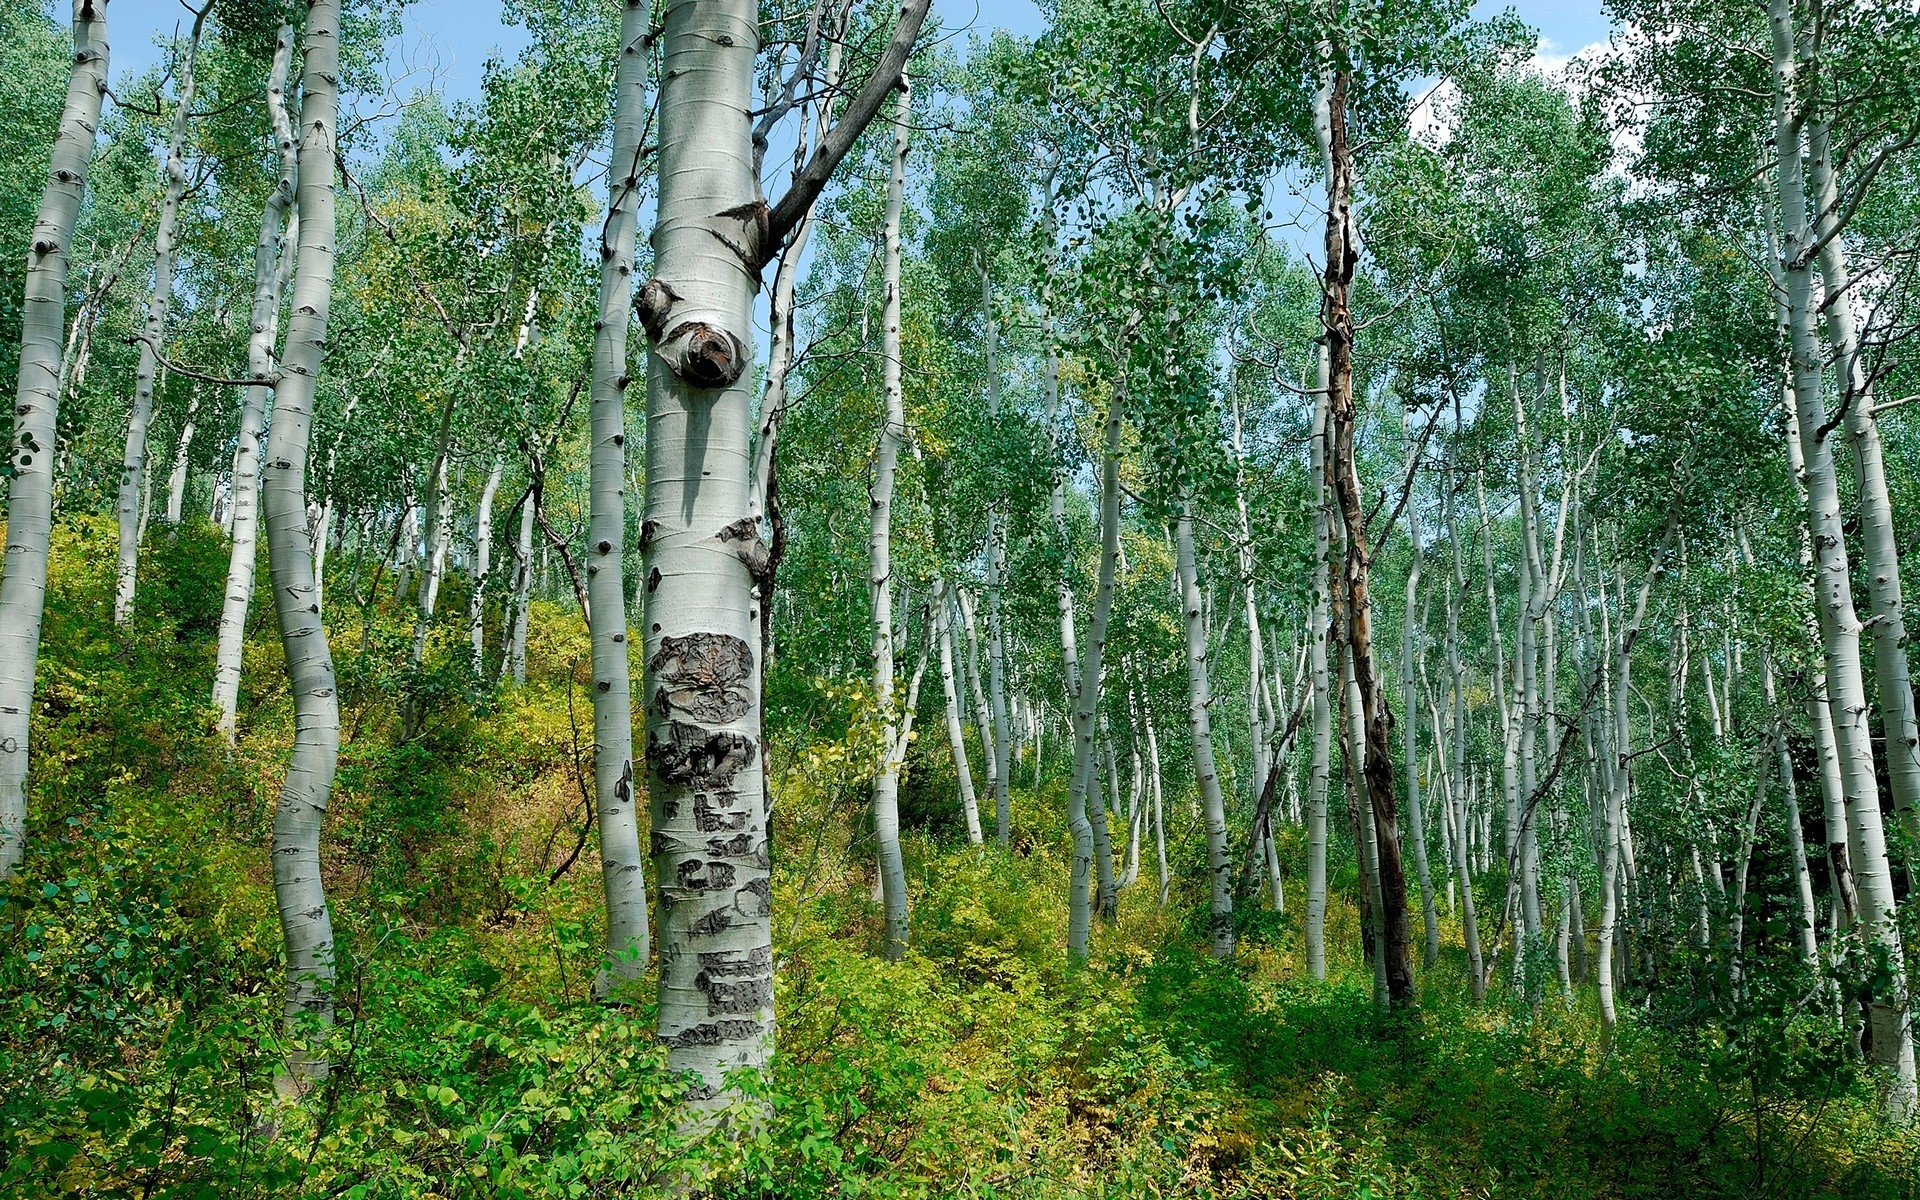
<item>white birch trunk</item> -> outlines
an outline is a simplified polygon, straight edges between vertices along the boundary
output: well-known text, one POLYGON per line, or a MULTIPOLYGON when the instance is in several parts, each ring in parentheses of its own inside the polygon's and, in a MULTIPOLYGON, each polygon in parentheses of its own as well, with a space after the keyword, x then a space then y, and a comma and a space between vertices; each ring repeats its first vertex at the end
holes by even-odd
MULTIPOLYGON (((1094 867, 1096 830, 1088 811, 1094 771, 1094 744, 1108 622, 1111 614, 1120 540, 1120 503, 1119 464, 1127 386, 1124 348, 1119 358, 1105 425, 1105 444, 1101 473, 1100 512, 1101 550, 1094 610, 1090 622, 1084 662, 1076 670, 1070 658, 1067 667, 1072 702, 1073 768, 1068 791, 1068 822, 1073 844, 1070 872, 1068 952, 1070 961, 1084 961, 1088 949, 1091 877, 1094 867)), ((1060 592, 1063 650, 1069 648, 1073 633, 1071 590, 1062 581, 1060 592)), ((1118 344, 1127 347, 1139 319, 1131 316, 1118 344)), ((1061 520, 1059 496, 1056 491, 1056 518, 1061 520)))
POLYGON ((963 671, 971 698, 977 731, 982 745, 989 791, 998 792, 999 774, 1007 769, 1007 764, 999 760, 994 745, 997 735, 980 668, 979 651, 980 640, 975 619, 973 602, 964 589, 954 588, 954 597, 966 637, 967 647, 963 671))
POLYGON ((951 602, 944 579, 936 578, 933 587, 933 606, 949 748, 956 775, 957 787, 970 842, 978 846, 983 839, 976 795, 966 747, 959 695, 955 680, 951 608, 951 602))
POLYGON ((690 1098, 702 1103, 718 1099, 728 1069, 758 1069, 768 1061, 773 1033, 770 892, 765 795, 759 754, 758 606, 753 575, 767 553, 750 513, 751 392, 745 381, 757 278, 729 247, 750 236, 758 188, 752 169, 750 114, 759 33, 757 9, 745 0, 686 0, 664 7, 658 112, 658 220, 653 235, 655 276, 642 291, 639 309, 654 351, 648 357, 645 517, 640 539, 648 588, 645 642, 649 789, 660 912, 659 1034, 674 1070, 701 1074, 690 1098))
MULTIPOLYGON (((1602 759, 1606 766, 1607 789, 1601 878, 1602 898, 1601 921, 1598 936, 1598 995, 1604 1038, 1610 1039, 1618 1018, 1614 995, 1614 955, 1623 855, 1631 856, 1626 810, 1631 785, 1632 731, 1630 706, 1632 651, 1641 631, 1652 592, 1664 569, 1668 545, 1678 536, 1677 519, 1670 517, 1667 530, 1639 587, 1631 616, 1622 610, 1622 625, 1617 642, 1610 643, 1610 671, 1604 666, 1601 686, 1609 691, 1608 718, 1612 727, 1603 731, 1602 759)), ((1606 607, 1601 605, 1603 641, 1608 640, 1606 607)), ((1624 580, 1620 580, 1621 600, 1624 610, 1624 580)))
POLYGON ((169 526, 179 526, 181 520, 190 461, 190 447, 195 431, 195 421, 199 400, 199 390, 196 385, 190 392, 189 401, 169 475, 165 520, 169 526))
POLYGON ((109 51, 104 0, 75 0, 73 7, 73 60, 47 178, 29 244, 22 321, 22 336, 12 430, 4 571, 0 573, 0 881, 11 879, 20 868, 26 831, 31 716, 44 604, 53 509, 54 458, 69 250, 77 215, 83 199, 107 81, 109 51))
POLYGON ((516 538, 513 583, 506 616, 506 644, 502 658, 502 680, 510 679, 515 686, 523 686, 526 681, 526 651, 532 571, 532 550, 535 521, 534 507, 538 500, 537 492, 529 494, 521 504, 520 519, 516 538))
MULTIPOLYGON (((901 214, 910 117, 910 90, 902 75, 895 114, 892 164, 885 215, 883 265, 882 366, 884 404, 870 496, 869 591, 872 627, 873 684, 888 747, 898 742, 900 718, 894 696, 894 656, 892 615, 891 512, 899 454, 906 437, 901 358, 901 214)), ((904 955, 908 939, 908 916, 904 869, 899 841, 898 771, 890 752, 874 777, 872 797, 880 883, 884 898, 886 934, 883 953, 895 961, 904 955)))
POLYGON ((211 9, 211 2, 198 12, 180 65, 175 108, 170 129, 164 173, 165 185, 155 227, 153 285, 142 329, 135 392, 130 413, 117 506, 119 528, 114 621, 123 630, 132 620, 137 584, 137 558, 144 524, 142 496, 147 486, 148 440, 158 368, 158 348, 164 338, 172 299, 176 225, 179 205, 186 188, 184 146, 195 88, 194 67, 205 17, 211 9))
POLYGON ((1874 676, 1878 693, 1890 788, 1895 808, 1912 838, 1920 839, 1920 722, 1916 718, 1911 673, 1908 660, 1898 545, 1870 374, 1863 364, 1855 322, 1853 289, 1843 241, 1832 226, 1840 207, 1829 146, 1830 132, 1822 121, 1810 126, 1810 166, 1817 210, 1821 217, 1819 261, 1826 295, 1823 306, 1828 345, 1837 365, 1847 433, 1854 460, 1863 558, 1874 653, 1874 676))
MULTIPOLYGON (((1006 679, 1006 645, 1002 593, 1006 573, 1005 540, 998 505, 992 505, 988 514, 986 589, 988 605, 989 693, 991 720, 991 741, 983 737, 983 753, 994 798, 996 841, 1002 848, 1009 844, 1010 832, 1010 747, 1006 679)), ((983 265, 981 272, 983 320, 986 338, 987 401, 989 422, 997 426, 1000 419, 1000 387, 998 353, 998 329, 992 305, 992 278, 983 265)), ((978 681, 977 664, 973 673, 978 681)))
POLYGON ((485 637, 484 626, 486 590, 491 581, 491 568, 493 533, 493 508, 504 473, 504 459, 496 456, 482 491, 475 513, 475 552, 468 609, 468 622, 471 670, 476 679, 484 672, 485 637))
POLYGON ((1802 156, 1803 115, 1798 107, 1798 49, 1789 0, 1772 0, 1777 170, 1781 223, 1781 249, 1793 367, 1792 378, 1805 471, 1808 523, 1817 556, 1816 588, 1828 687, 1847 807, 1853 875, 1865 930, 1887 953, 1893 970, 1889 989, 1869 1003, 1874 1059, 1885 1072, 1883 1099, 1889 1114, 1902 1123, 1913 1118, 1917 1102, 1911 1015, 1893 885, 1881 816, 1859 645, 1862 628, 1854 608, 1842 510, 1823 400, 1810 262, 1817 229, 1809 214, 1802 156))
MULTIPOLYGON (((317 599, 306 514, 305 471, 318 375, 325 357, 334 267, 334 178, 340 9, 337 0, 309 0, 305 29, 298 202, 302 216, 282 374, 275 387, 274 418, 266 450, 262 493, 272 587, 295 718, 294 744, 274 820, 273 874, 287 961, 285 1016, 289 1035, 295 1039, 322 1034, 332 1023, 335 970, 333 930, 321 875, 320 840, 339 751, 339 711, 332 659, 317 599)), ((329 1067, 323 1048, 310 1041, 289 1056, 288 1070, 296 1083, 324 1077, 329 1067)))
MULTIPOLYGON (((1427 850, 1419 764, 1419 710, 1415 674, 1419 592, 1423 558, 1417 515, 1417 505, 1410 496, 1405 512, 1411 559, 1405 586, 1405 604, 1402 624, 1401 671, 1404 750, 1404 766, 1407 782, 1409 831, 1420 889, 1424 929, 1423 966, 1430 968, 1437 960, 1439 945, 1438 918, 1427 850)), ((1413 450, 1409 441, 1409 488, 1413 487, 1413 450)))
MULTIPOLYGON (((626 0, 622 8, 609 180, 608 209, 601 240, 601 262, 591 379, 590 501, 586 582, 593 679, 595 800, 607 921, 603 961, 594 988, 599 997, 626 999, 645 972, 651 950, 645 873, 640 845, 632 741, 631 677, 623 568, 627 513, 625 427, 625 394, 630 381, 627 352, 631 310, 643 133, 647 115, 647 34, 650 18, 647 0, 626 0)), ((487 569, 483 558, 478 565, 470 626, 476 665, 482 649, 478 580, 487 569)), ((490 534, 490 505, 502 469, 497 460, 481 505, 490 534)))
POLYGON ((1211 922, 1211 950, 1214 957, 1232 958, 1236 946, 1232 909, 1232 866, 1227 844, 1224 802, 1217 773, 1211 736, 1209 706, 1211 702, 1206 655, 1206 638, 1197 573, 1189 500, 1183 504, 1176 526, 1176 556, 1182 596, 1182 616, 1185 632, 1188 689, 1188 719, 1206 832, 1211 922))
POLYGON ((1326 979, 1324 928, 1327 899, 1328 793, 1330 778, 1333 707, 1327 643, 1330 623, 1331 519, 1326 483, 1326 443, 1329 412, 1326 351, 1321 349, 1311 437, 1310 493, 1315 497, 1313 508, 1313 608, 1310 620, 1308 660, 1312 702, 1312 736, 1307 808, 1306 929, 1306 959, 1309 975, 1318 980, 1326 979))

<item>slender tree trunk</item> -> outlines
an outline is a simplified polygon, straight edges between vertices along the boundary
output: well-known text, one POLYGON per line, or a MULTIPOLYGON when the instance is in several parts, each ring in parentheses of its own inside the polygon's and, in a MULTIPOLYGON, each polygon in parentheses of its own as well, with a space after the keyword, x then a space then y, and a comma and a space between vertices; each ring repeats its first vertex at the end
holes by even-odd
MULTIPOLYGON (((625 392, 631 381, 627 360, 643 136, 647 117, 648 33, 650 14, 646 0, 624 0, 615 87, 608 209, 601 238, 601 263, 590 394, 591 439, 587 585, 593 680, 595 799, 607 920, 604 957, 594 987, 601 999, 634 1000, 635 983, 644 975, 651 949, 645 875, 640 845, 632 743, 631 678, 623 567, 627 515, 625 427, 625 392)), ((470 622, 476 663, 480 653, 480 608, 475 604, 470 622)), ((488 487, 496 486, 501 469, 497 461, 488 487)), ((490 489, 482 508, 491 508, 490 489)))
POLYGON ((190 462, 190 447, 195 431, 195 421, 199 400, 199 389, 196 383, 191 389, 188 403, 169 476, 165 521, 170 526, 178 526, 181 522, 190 462))
POLYGON ((1311 440, 1311 478, 1308 485, 1313 495, 1314 597, 1308 644, 1309 684, 1312 690, 1312 736, 1307 810, 1306 959, 1309 975, 1322 981, 1326 978, 1324 927, 1327 902, 1328 793, 1330 778, 1333 707, 1327 643, 1330 623, 1331 519, 1326 481, 1327 389, 1327 357, 1324 347, 1320 353, 1311 440))
MULTIPOLYGON (((869 595, 872 618, 873 687, 882 712, 887 746, 899 739, 899 718, 894 697, 894 656, 892 614, 891 513, 898 457, 906 436, 901 369, 901 214, 910 117, 910 91, 903 75, 895 114, 892 165, 885 215, 882 352, 884 408, 870 496, 869 595)), ((873 778, 873 813, 886 920, 885 955, 896 961, 905 954, 908 937, 908 917, 904 870, 899 842, 898 775, 890 752, 873 778)))
POLYGON ((1392 718, 1374 660, 1370 587, 1371 551, 1355 454, 1358 413, 1352 389, 1353 321, 1347 298, 1358 259, 1352 216, 1352 165, 1347 146, 1346 101, 1349 76, 1345 69, 1335 69, 1327 104, 1331 171, 1322 300, 1322 324, 1329 354, 1329 477, 1345 530, 1345 598, 1343 639, 1357 688, 1365 740, 1354 747, 1365 786, 1363 800, 1370 808, 1379 866, 1379 934, 1383 943, 1388 1001, 1396 1008, 1413 1004, 1413 977, 1390 736, 1392 718))
POLYGON ((12 878, 19 870, 25 844, 32 705, 44 604, 53 509, 54 459, 69 248, 85 189, 107 81, 109 51, 104 0, 75 0, 73 7, 73 60, 48 174, 29 244, 22 319, 22 336, 9 458, 5 566, 0 575, 0 882, 12 878))
POLYGON ((1871 375, 1863 363, 1855 324, 1853 288, 1843 241, 1833 226, 1840 208, 1826 123, 1814 122, 1809 129, 1809 163, 1823 242, 1818 256, 1826 295, 1822 306, 1829 349, 1836 360, 1845 424, 1854 459, 1863 560, 1874 654, 1874 676, 1877 687, 1890 789, 1896 810, 1911 836, 1920 841, 1920 732, 1907 653, 1898 542, 1874 404, 1871 375))
MULTIPOLYGON (((1421 635, 1418 629, 1418 599, 1423 556, 1420 540, 1416 503, 1410 498, 1405 511, 1411 560, 1405 587, 1405 605, 1401 634, 1401 689, 1404 720, 1404 764, 1408 793, 1408 817, 1417 877, 1420 885, 1424 928, 1423 966, 1429 968, 1437 961, 1439 945, 1438 918, 1427 852, 1419 768, 1419 705, 1415 689, 1416 645, 1421 635)), ((1412 444, 1409 440, 1409 490, 1415 480, 1412 444)))
POLYGON ((539 502, 537 482, 521 504, 519 527, 514 547, 515 553, 513 583, 506 616, 506 642, 502 662, 502 679, 510 679, 518 687, 526 683, 526 652, 532 567, 532 547, 535 522, 535 507, 539 502))
POLYGON ((339 711, 332 659, 317 598, 306 513, 305 471, 318 375, 325 358, 334 268, 334 177, 340 9, 337 0, 309 0, 306 20, 298 179, 301 224, 293 282, 292 309, 274 400, 274 417, 265 455, 262 497, 268 539, 269 567, 295 719, 294 742, 274 821, 273 873, 287 960, 286 1021, 289 1035, 304 1045, 290 1056, 288 1070, 296 1084, 325 1077, 329 1065, 319 1038, 332 1025, 335 958, 330 912, 321 876, 320 839, 339 751, 339 711))
POLYGON ((944 579, 935 578, 933 592, 933 613, 935 621, 948 741, 956 776, 957 789, 971 842, 978 845, 983 839, 974 785, 966 748, 960 701, 955 678, 951 610, 952 604, 944 579))
POLYGON ((137 583, 137 557, 144 520, 139 518, 148 462, 148 429, 152 416, 159 347, 165 335, 172 296, 177 214, 186 186, 184 147, 195 89, 194 68, 205 18, 213 5, 209 2, 196 13, 187 48, 180 63, 175 108, 170 129, 162 199, 156 223, 153 283, 142 330, 135 390, 129 421, 118 501, 119 532, 114 619, 116 626, 126 628, 132 619, 137 583))
POLYGON ((1000 774, 1009 769, 1008 762, 999 758, 994 746, 996 738, 994 721, 980 670, 979 647, 980 642, 972 601, 963 589, 955 588, 954 597, 966 637, 967 647, 963 671, 971 697, 976 726, 983 749, 989 789, 997 794, 1000 774))
MULTIPOLYGON (((1107 628, 1113 604, 1114 582, 1120 546, 1119 464, 1127 386, 1127 349, 1140 317, 1137 313, 1130 316, 1118 342, 1117 369, 1105 424, 1105 446, 1101 472, 1100 513, 1101 551, 1094 609, 1090 622, 1084 660, 1076 671, 1069 667, 1070 697, 1074 702, 1073 725, 1074 762, 1068 797, 1068 823, 1073 842, 1070 881, 1068 951, 1070 961, 1083 961, 1087 954, 1090 918, 1090 887, 1095 855, 1095 827, 1087 812, 1092 785, 1094 746, 1107 628)), ((1072 637, 1071 590, 1062 583, 1062 639, 1072 637)))
MULTIPOLYGON (((433 515, 426 525, 426 541, 416 600, 414 633, 409 662, 417 670, 424 662, 451 533, 450 469, 452 426, 455 405, 451 395, 443 406, 438 450, 429 473, 430 500, 433 515)), ((420 717, 415 704, 408 702, 408 738, 417 730, 420 717)), ((318 547, 324 544, 324 535, 314 541, 318 558, 318 547)))
POLYGON ((1206 654, 1206 641, 1192 530, 1191 499, 1184 501, 1176 526, 1177 561, 1182 597, 1182 618, 1186 633, 1188 719, 1206 832, 1211 918, 1211 951, 1216 958, 1231 958, 1236 947, 1232 908, 1232 865, 1227 843, 1224 803, 1214 758, 1209 711, 1211 701, 1206 654))
MULTIPOLYGON (((996 843, 1006 847, 1010 836, 1010 753, 1006 685, 1006 644, 1002 594, 1006 571, 1005 536, 997 503, 988 512, 986 591, 988 604, 989 692, 992 729, 991 744, 982 746, 991 787, 994 794, 996 843)), ((1000 420, 1000 387, 998 353, 998 325, 993 309, 992 277, 983 264, 981 271, 983 321, 986 337, 987 406, 989 423, 997 428, 1000 420)))
POLYGON ((472 673, 477 680, 484 673, 485 636, 485 604, 488 585, 491 581, 494 503, 504 475, 504 458, 496 456, 482 491, 475 513, 475 549, 468 609, 468 623, 472 673))
POLYGON ((1467 587, 1461 544, 1454 512, 1454 487, 1448 487, 1443 494, 1443 514, 1451 547, 1454 585, 1447 597, 1446 620, 1446 643, 1452 707, 1451 786, 1447 813, 1454 832, 1456 872, 1460 898, 1463 941, 1468 960, 1473 1000, 1483 1000, 1486 976, 1478 925, 1472 874, 1473 857, 1470 796, 1471 792, 1466 763, 1467 707, 1466 678, 1460 652, 1459 615, 1467 587))
MULTIPOLYGON (((1664 568, 1669 546, 1679 537, 1677 515, 1670 515, 1664 539, 1656 551, 1638 590, 1631 616, 1624 609, 1624 580, 1620 581, 1622 625, 1617 643, 1611 644, 1611 672, 1604 668, 1600 687, 1609 691, 1608 712, 1611 729, 1603 731, 1602 759, 1606 766, 1607 793, 1601 879, 1602 897, 1601 923, 1598 936, 1598 987, 1604 1039, 1609 1043, 1618 1018, 1614 993, 1614 957, 1616 926, 1619 914, 1622 856, 1631 854, 1625 806, 1631 789, 1632 731, 1630 706, 1632 652, 1642 629, 1651 595, 1664 568)), ((1608 640, 1605 602, 1601 605, 1603 642, 1608 640)), ((1603 597, 1606 582, 1600 581, 1603 597)))

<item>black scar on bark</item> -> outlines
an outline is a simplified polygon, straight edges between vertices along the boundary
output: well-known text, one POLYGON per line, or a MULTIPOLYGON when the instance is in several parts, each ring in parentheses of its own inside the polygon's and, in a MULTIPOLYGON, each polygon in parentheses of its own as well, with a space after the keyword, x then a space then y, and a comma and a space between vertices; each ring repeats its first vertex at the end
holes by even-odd
POLYGON ((641 526, 637 546, 638 551, 643 554, 647 551, 658 529, 659 521, 650 519, 643 521, 641 526))
POLYGON ((700 970, 693 981, 708 998, 708 1015, 753 1013, 772 1005, 772 964, 769 948, 759 947, 743 952, 733 951, 703 952, 698 955, 700 970))
MULTIPOLYGON (((725 1042, 746 1040, 759 1035, 764 1031, 757 1021, 733 1019, 701 1023, 675 1034, 662 1036, 661 1041, 672 1048, 719 1045, 725 1042)), ((718 1093, 709 1087, 704 1089, 709 1097, 718 1093)))
POLYGON ((771 557, 770 550, 760 534, 758 522, 748 516, 731 523, 719 532, 718 538, 746 567, 751 578, 763 597, 770 594, 771 557))
POLYGON ((659 343, 672 304, 681 298, 672 286, 657 278, 649 280, 640 291, 636 304, 637 314, 650 340, 659 343))
POLYGON ((728 244, 757 277, 765 264, 763 256, 771 239, 771 211, 764 199, 756 200, 716 213, 716 217, 738 219, 746 228, 745 245, 728 244))
MULTIPOLYGON (((733 333, 699 322, 685 322, 668 331, 663 339, 656 339, 662 346, 685 339, 679 363, 674 369, 681 378, 694 387, 709 390, 725 388, 736 382, 744 372, 748 356, 747 347, 733 333)), ((671 364, 675 356, 662 355, 671 364)))
POLYGON ((735 775, 753 761, 756 745, 752 738, 730 731, 711 731, 685 722, 671 721, 664 741, 657 730, 648 730, 648 762, 663 781, 670 785, 687 785, 699 790, 723 791, 729 788, 735 775))
POLYGON ((740 798, 736 792, 722 791, 713 793, 699 792, 694 795, 694 828, 701 833, 735 832, 745 828, 748 816, 747 812, 733 810, 733 804, 740 798))
POLYGON ((706 862, 696 859, 688 859, 681 862, 677 870, 677 881, 682 888, 692 891, 718 890, 731 887, 735 877, 735 867, 723 862, 706 862))
POLYGON ((738 857, 747 855, 752 848, 752 839, 749 833, 741 832, 730 838, 709 838, 706 842, 707 852, 712 855, 724 857, 738 857))
POLYGON ((750 880, 735 892, 734 908, 749 918, 758 918, 768 916, 771 912, 770 883, 768 879, 762 877, 750 880))
POLYGON ((656 709, 665 716, 671 707, 684 711, 703 723, 719 724, 737 720, 748 712, 751 702, 749 687, 754 678, 754 653, 745 641, 730 634, 699 632, 679 637, 665 637, 648 663, 648 671, 659 685, 655 698, 656 709))
POLYGON ((709 936, 716 935, 731 926, 731 918, 727 908, 722 907, 715 909, 689 925, 689 933, 699 936, 709 936))

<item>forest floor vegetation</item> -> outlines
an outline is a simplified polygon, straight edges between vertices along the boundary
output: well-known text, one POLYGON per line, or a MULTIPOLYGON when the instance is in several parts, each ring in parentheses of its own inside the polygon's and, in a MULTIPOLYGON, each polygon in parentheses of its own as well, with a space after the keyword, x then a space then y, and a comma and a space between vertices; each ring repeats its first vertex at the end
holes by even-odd
MULTIPOLYGON (((1633 1009, 1604 1057, 1590 986, 1565 1001, 1551 978, 1536 1011, 1497 980, 1487 1003, 1469 1004, 1464 955, 1451 949, 1424 976, 1413 1015, 1376 1013, 1360 943, 1351 863, 1333 879, 1330 980, 1306 977, 1298 912, 1243 911, 1236 962, 1207 958, 1203 838, 1180 786, 1168 798, 1174 892, 1158 906, 1150 861, 1079 969, 1064 958, 1064 779, 1020 766, 1010 851, 966 844, 940 738, 917 744, 902 794, 914 946, 903 962, 884 962, 865 804, 870 738, 857 685, 782 680, 786 724, 772 724, 778 1039, 774 1072, 741 1103, 764 1114, 710 1138, 684 1127, 646 993, 622 1008, 592 1003, 600 895, 593 841, 586 635, 575 610, 535 605, 528 685, 497 690, 467 675, 455 632, 422 672, 395 674, 410 615, 340 568, 328 591, 346 740, 324 851, 344 959, 332 1075, 296 1105, 278 1102, 280 941, 268 863, 273 800, 293 728, 269 605, 255 606, 238 748, 225 747, 206 702, 226 545, 213 529, 157 533, 143 567, 143 610, 130 637, 112 629, 112 523, 79 518, 57 533, 36 719, 28 864, 0 904, 0 1197, 565 1197, 658 1195, 691 1176, 714 1196, 1221 1197, 1825 1197, 1890 1200, 1920 1196, 1920 1134, 1889 1131, 1874 1117, 1870 1083, 1843 1066, 1814 1018, 1790 1014, 1731 1039, 1710 1013, 1633 1009), (426 696, 432 718, 401 742, 396 698, 426 696)), ((1280 846, 1293 889, 1304 848, 1290 830, 1280 846)))

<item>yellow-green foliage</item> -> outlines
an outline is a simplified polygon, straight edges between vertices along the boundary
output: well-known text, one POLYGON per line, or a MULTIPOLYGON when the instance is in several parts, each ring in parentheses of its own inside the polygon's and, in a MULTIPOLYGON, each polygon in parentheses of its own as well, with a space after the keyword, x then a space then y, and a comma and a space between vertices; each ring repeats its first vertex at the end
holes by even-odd
MULTIPOLYGON (((526 688, 449 687, 417 740, 396 745, 391 649, 406 639, 406 613, 355 609, 344 580, 332 583, 348 739, 325 848, 343 954, 335 1074, 297 1105, 277 1101, 278 934, 266 861, 272 799, 291 731, 269 614, 255 614, 239 749, 227 752, 205 712, 213 633, 200 616, 224 558, 217 536, 184 530, 151 547, 144 623, 124 642, 109 629, 111 529, 83 521, 60 531, 44 665, 28 868, 0 901, 0 1194, 9 1197, 841 1197, 1424 1197, 1915 1196, 1920 1142, 1876 1124, 1864 1085, 1822 1067, 1823 1034, 1797 1017, 1766 1025, 1788 1066, 1682 1023, 1631 1014, 1612 1057, 1601 1059, 1590 1002, 1469 1006, 1456 927, 1412 1017, 1375 1014, 1351 906, 1336 893, 1328 926, 1336 972, 1324 985, 1304 978, 1297 913, 1248 912, 1236 965, 1204 957, 1206 906, 1182 789, 1167 798, 1179 878, 1169 907, 1157 905, 1151 858, 1084 968, 1068 969, 1063 952, 1067 851, 1060 780, 1015 789, 1012 851, 909 831, 913 950, 898 964, 880 960, 865 796, 875 754, 870 697, 860 685, 816 680, 805 720, 773 736, 777 1065, 718 1129, 684 1126, 647 1009, 601 1010, 586 999, 598 951, 598 871, 591 840, 564 871, 585 819, 591 728, 578 615, 537 604, 526 688)), ((916 749, 912 769, 934 776, 945 744, 935 736, 916 749)), ((1297 868, 1301 843, 1286 830, 1282 857, 1297 868)))

